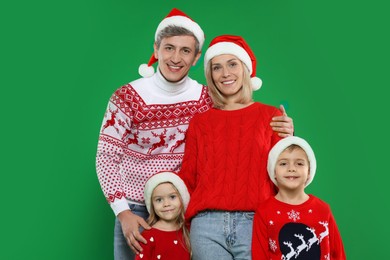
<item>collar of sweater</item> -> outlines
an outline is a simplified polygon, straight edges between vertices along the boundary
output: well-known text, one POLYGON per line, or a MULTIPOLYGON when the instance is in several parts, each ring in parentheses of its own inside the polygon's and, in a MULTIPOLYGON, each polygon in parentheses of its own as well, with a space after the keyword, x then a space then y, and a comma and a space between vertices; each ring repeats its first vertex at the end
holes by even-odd
POLYGON ((156 91, 164 95, 168 95, 172 96, 180 94, 186 91, 191 87, 190 82, 188 75, 184 77, 184 78, 177 82, 171 82, 167 81, 161 73, 159 69, 157 69, 157 71, 154 76, 153 78, 156 88, 157 86, 156 91))

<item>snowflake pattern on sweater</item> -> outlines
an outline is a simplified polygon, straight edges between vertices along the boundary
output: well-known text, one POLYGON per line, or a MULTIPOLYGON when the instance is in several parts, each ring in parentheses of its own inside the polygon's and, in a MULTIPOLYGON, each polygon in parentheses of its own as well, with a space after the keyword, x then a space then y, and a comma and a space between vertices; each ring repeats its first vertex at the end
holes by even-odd
MULTIPOLYGON (((146 181, 149 177, 157 172, 167 170, 176 171, 180 169, 184 151, 185 134, 190 120, 195 114, 205 112, 210 108, 212 103, 207 91, 207 87, 199 84, 191 79, 190 88, 200 88, 198 97, 195 99, 191 97, 193 91, 182 99, 186 101, 170 104, 158 104, 159 99, 147 104, 131 83, 121 87, 111 96, 101 129, 99 138, 96 162, 98 178, 107 201, 111 204, 115 213, 120 213, 127 204, 126 199, 136 202, 143 203, 143 188, 146 181), (122 204, 116 210, 114 204, 122 204)), ((147 81, 149 85, 141 87, 153 87, 153 81, 146 79, 139 79, 147 81)))

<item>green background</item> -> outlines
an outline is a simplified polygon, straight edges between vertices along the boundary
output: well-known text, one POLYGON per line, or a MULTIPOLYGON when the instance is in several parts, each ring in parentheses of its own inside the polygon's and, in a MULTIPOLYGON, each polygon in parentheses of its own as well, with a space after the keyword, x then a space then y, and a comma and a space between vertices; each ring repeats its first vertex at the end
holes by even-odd
MULTIPOLYGON (((16 1, 0 4, 1 40, 1 103, 1 185, 0 194, 2 198, 0 259, 112 259, 112 238, 114 215, 106 202, 97 180, 94 163, 99 130, 108 100, 113 91, 122 85, 139 77, 137 73, 139 64, 147 62, 152 52, 153 38, 157 25, 173 6, 187 13, 202 26, 206 34, 206 47, 214 36, 221 34, 240 34, 247 40, 258 58, 258 75, 264 80, 263 88, 255 93, 256 100, 277 106, 283 103, 294 120, 296 135, 306 138, 315 150, 318 162, 317 176, 307 190, 330 204, 337 221, 349 259, 388 259, 389 213, 388 191, 389 183, 388 99, 389 49, 389 5, 378 1, 314 1, 310 0, 240 1, 185 1, 69 0, 65 1, 16 1)), ((204 84, 202 60, 189 74, 204 84)))

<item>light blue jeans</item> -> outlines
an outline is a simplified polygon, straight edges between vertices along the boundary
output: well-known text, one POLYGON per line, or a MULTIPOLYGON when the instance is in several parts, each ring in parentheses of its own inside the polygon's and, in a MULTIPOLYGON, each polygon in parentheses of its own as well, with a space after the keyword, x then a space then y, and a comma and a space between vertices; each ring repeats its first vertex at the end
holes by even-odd
MULTIPOLYGON (((114 259, 117 260, 133 260, 135 257, 135 255, 128 245, 122 231, 121 225, 118 219, 116 217, 115 221, 114 234, 114 259)), ((138 205, 134 204, 129 204, 131 212, 135 214, 139 216, 140 216, 146 220, 147 219, 149 215, 145 206, 138 205)), ((140 229, 141 233, 142 229, 140 229)))
POLYGON ((218 211, 204 211, 195 216, 191 222, 190 238, 193 256, 193 260, 249 260, 251 259, 251 252, 252 232, 254 212, 246 212, 232 211, 228 212, 218 211))

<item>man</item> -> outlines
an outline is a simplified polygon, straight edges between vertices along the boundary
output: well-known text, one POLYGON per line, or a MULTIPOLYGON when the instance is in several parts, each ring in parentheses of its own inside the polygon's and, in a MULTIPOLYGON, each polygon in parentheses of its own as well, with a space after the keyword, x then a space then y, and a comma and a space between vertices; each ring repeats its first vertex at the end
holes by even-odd
MULTIPOLYGON (((200 57, 202 46, 204 42, 204 34, 199 25, 178 9, 173 9, 162 21, 157 28, 155 36, 154 52, 148 64, 141 65, 139 72, 144 77, 134 81, 118 89, 111 97, 100 133, 96 162, 98 178, 105 196, 116 216, 114 236, 114 259, 134 259, 134 253, 142 252, 142 243, 147 243, 140 233, 142 229, 150 229, 145 220, 148 215, 143 199, 144 184, 151 175, 161 171, 179 171, 183 156, 185 136, 189 121, 195 114, 207 111, 213 105, 205 86, 188 77, 189 69, 194 66, 200 57), (157 73, 153 72, 152 64, 158 61, 157 73)), ((291 135, 293 131, 292 119, 285 115, 278 117, 271 123, 276 131, 282 136, 291 135)))

